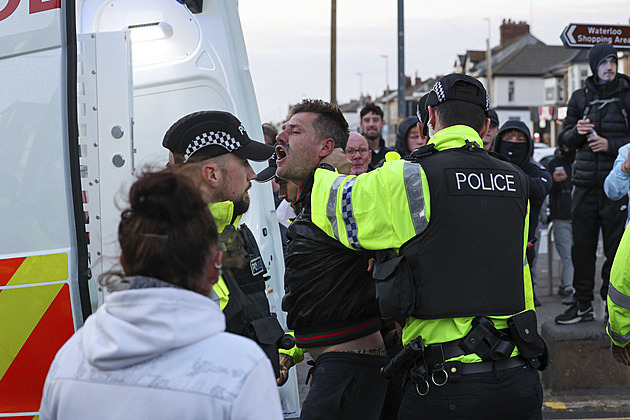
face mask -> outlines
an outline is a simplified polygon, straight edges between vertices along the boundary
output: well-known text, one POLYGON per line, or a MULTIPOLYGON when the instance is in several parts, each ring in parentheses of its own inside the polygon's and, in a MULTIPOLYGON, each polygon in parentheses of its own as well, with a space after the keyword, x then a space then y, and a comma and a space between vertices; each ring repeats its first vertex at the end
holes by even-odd
POLYGON ((515 143, 511 142, 501 141, 501 148, 500 153, 508 158, 509 161, 519 166, 523 165, 527 160, 529 152, 529 143, 515 143))
POLYGON ((575 150, 572 151, 568 150, 564 150, 560 149, 561 155, 570 162, 574 162, 573 161, 575 158, 575 150))

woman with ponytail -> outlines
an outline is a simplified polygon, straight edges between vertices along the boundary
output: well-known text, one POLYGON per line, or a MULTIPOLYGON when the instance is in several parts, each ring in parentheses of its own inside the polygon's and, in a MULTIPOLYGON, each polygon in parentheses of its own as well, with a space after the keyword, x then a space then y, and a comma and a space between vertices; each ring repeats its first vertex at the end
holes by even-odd
POLYGON ((271 364, 261 349, 250 339, 225 332, 225 318, 218 305, 208 297, 221 272, 222 252, 218 250, 218 230, 207 206, 187 177, 166 170, 142 175, 132 186, 129 195, 129 207, 123 211, 118 233, 121 251, 120 260, 124 273, 111 272, 101 278, 101 284, 109 290, 105 302, 58 352, 46 380, 39 419, 120 419, 124 418, 187 419, 282 419, 282 412, 271 364))

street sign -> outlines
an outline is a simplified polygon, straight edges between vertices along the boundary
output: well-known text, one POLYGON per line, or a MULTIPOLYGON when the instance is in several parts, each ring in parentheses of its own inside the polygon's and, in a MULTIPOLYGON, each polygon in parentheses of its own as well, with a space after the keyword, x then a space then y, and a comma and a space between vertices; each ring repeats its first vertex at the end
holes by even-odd
POLYGON ((598 43, 608 43, 619 49, 630 49, 630 25, 583 24, 577 24, 571 23, 563 31, 560 38, 565 46, 571 48, 589 48, 598 43))

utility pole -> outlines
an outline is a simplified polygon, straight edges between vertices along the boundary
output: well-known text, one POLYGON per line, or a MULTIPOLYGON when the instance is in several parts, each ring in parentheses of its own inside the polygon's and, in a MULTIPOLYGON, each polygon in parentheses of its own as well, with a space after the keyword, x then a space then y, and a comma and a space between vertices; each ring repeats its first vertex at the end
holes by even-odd
POLYGON ((404 54, 404 0, 398 0, 398 118, 400 120, 406 117, 406 104, 405 100, 406 90, 406 82, 404 66, 405 65, 404 54))
POLYGON ((336 0, 331 0, 331 70, 331 81, 330 85, 331 89, 331 97, 330 102, 335 105, 337 104, 336 93, 336 0))

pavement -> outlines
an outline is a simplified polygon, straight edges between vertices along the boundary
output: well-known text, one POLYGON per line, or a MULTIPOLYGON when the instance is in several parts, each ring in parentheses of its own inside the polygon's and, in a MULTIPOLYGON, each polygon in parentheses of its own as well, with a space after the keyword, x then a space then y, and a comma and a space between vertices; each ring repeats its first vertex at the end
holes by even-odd
MULTIPOLYGON (((602 390, 589 390, 554 392, 544 389, 543 419, 630 419, 630 389, 602 390)), ((568 307, 562 304, 563 297, 556 294, 560 283, 561 266, 555 249, 551 243, 552 254, 548 254, 547 226, 543 226, 539 243, 539 254, 536 264, 537 282, 535 290, 541 306, 536 307, 539 331, 543 322, 552 321, 568 307)), ((297 366, 298 381, 301 401, 305 398, 309 386, 304 384, 309 367, 304 361, 297 366)), ((597 278, 595 288, 595 300, 593 304, 596 320, 602 320, 604 315, 604 306, 598 292, 601 285, 601 278, 597 278)), ((600 244, 597 255, 598 260, 596 272, 599 277, 603 260, 603 252, 600 239, 600 244)), ((619 364, 619 369, 629 369, 623 365, 619 364)))

